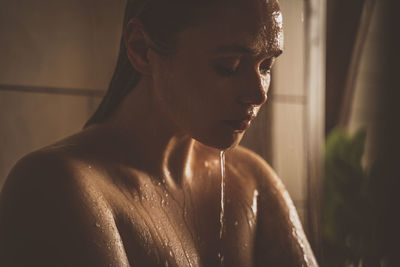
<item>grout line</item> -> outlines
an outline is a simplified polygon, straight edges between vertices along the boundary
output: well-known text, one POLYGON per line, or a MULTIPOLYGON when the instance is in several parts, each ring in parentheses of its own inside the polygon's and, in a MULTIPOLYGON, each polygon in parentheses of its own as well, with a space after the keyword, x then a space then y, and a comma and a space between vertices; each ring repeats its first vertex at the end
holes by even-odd
MULTIPOLYGON (((37 86, 10 85, 8 84, 0 84, 0 91, 20 92, 37 93, 53 94, 62 95, 81 96, 94 97, 103 97, 105 91, 97 89, 70 88, 51 87, 37 86)), ((305 105, 306 101, 306 96, 295 95, 272 94, 270 97, 272 101, 281 103, 285 103, 298 104, 305 105)))
POLYGON ((12 85, 4 84, 0 84, 0 91, 22 92, 35 93, 55 94, 60 95, 82 96, 93 97, 101 97, 104 95, 105 91, 97 89, 65 88, 54 87, 32 86, 12 85))

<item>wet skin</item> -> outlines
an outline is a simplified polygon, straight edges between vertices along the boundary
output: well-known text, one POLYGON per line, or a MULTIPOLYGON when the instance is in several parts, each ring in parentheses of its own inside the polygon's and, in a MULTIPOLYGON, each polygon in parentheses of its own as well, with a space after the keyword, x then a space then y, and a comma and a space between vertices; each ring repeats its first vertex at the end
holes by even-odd
POLYGON ((245 1, 243 5, 223 9, 223 20, 219 9, 211 10, 206 21, 181 32, 178 52, 168 57, 159 55, 150 48, 151 42, 138 21, 131 21, 126 33, 129 58, 133 66, 143 74, 142 79, 109 120, 26 156, 16 164, 8 178, 0 199, 0 265, 17 266, 220 266, 222 255, 225 266, 317 266, 291 201, 279 179, 268 165, 256 155, 238 145, 247 125, 265 101, 269 83, 269 70, 275 58, 282 50, 279 6, 274 2, 245 1), (226 149, 226 173, 224 231, 220 239, 221 183, 220 149, 226 149))

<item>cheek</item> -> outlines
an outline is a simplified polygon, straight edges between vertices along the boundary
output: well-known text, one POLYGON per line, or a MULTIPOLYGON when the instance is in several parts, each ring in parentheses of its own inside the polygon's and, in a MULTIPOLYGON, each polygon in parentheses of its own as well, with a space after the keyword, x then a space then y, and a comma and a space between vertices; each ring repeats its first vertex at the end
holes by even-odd
POLYGON ((163 108, 169 115, 170 119, 175 121, 179 126, 187 129, 191 128, 196 131, 210 127, 215 120, 222 116, 226 118, 227 114, 219 114, 229 112, 232 94, 234 84, 228 79, 222 79, 217 74, 209 62, 204 59, 204 56, 200 57, 194 56, 181 56, 176 60, 166 65, 162 66, 163 72, 157 78, 155 86, 159 93, 159 98, 161 99, 163 108))
POLYGON ((204 80, 204 75, 201 75, 201 71, 194 68, 189 68, 184 66, 169 66, 167 72, 159 76, 155 86, 161 107, 178 126, 185 128, 191 127, 192 123, 201 124, 204 117, 209 115, 208 112, 213 108, 210 99, 209 92, 204 80))
POLYGON ((175 79, 174 85, 176 88, 177 93, 181 94, 184 102, 181 104, 187 106, 187 108, 196 113, 202 112, 203 113, 207 113, 208 111, 213 109, 218 98, 219 91, 219 85, 216 79, 210 72, 210 71, 201 66, 197 66, 183 65, 187 67, 182 68, 184 69, 177 70, 181 75, 175 79))

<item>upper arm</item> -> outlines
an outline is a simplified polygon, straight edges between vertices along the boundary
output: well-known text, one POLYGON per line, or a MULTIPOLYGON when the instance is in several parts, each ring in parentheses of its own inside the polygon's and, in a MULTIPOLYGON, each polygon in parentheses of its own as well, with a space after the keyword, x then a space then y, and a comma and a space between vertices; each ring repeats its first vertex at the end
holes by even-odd
POLYGON ((256 260, 257 266, 263 266, 267 263, 273 266, 317 266, 315 259, 304 232, 295 207, 288 193, 280 179, 269 165, 260 157, 247 149, 241 148, 242 159, 249 167, 248 171, 255 180, 257 184, 258 196, 258 224, 256 236, 256 260))
POLYGON ((47 155, 32 155, 21 160, 12 170, 0 195, 0 266, 11 266, 110 266, 125 266, 127 262, 111 212, 100 195, 77 177, 76 170, 63 160, 47 155))

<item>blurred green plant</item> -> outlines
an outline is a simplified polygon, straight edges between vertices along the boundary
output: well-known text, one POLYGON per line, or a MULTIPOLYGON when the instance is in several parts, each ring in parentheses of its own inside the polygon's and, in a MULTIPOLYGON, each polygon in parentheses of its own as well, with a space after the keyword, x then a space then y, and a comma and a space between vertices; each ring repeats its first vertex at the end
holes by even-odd
POLYGON ((366 130, 359 130, 354 136, 350 136, 342 130, 335 128, 327 138, 325 154, 325 176, 323 190, 322 233, 323 266, 330 267, 348 266, 363 267, 375 266, 386 266, 384 259, 385 252, 382 245, 384 241, 380 229, 383 225, 381 221, 385 198, 385 189, 380 187, 379 174, 375 165, 365 169, 362 165, 366 135, 366 130))

